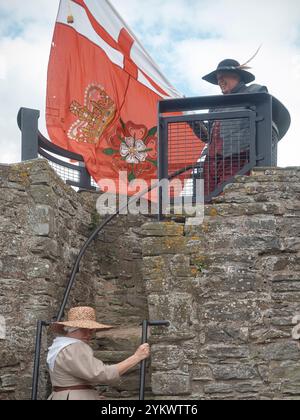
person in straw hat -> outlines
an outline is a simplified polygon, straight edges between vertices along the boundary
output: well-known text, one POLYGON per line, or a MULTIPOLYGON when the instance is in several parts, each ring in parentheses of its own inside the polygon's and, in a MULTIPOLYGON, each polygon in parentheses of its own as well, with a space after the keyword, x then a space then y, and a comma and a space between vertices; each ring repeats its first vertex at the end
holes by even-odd
POLYGON ((101 361, 95 358, 92 349, 88 344, 95 332, 109 330, 113 328, 112 326, 101 324, 96 321, 96 316, 94 308, 84 307, 77 307, 71 309, 68 314, 68 321, 54 323, 52 327, 54 332, 59 333, 64 335, 55 339, 52 345, 49 349, 47 359, 53 391, 48 400, 96 400, 100 398, 94 387, 100 384, 111 384, 118 383, 121 376, 144 360, 148 358, 150 354, 150 348, 148 344, 141 345, 132 356, 120 363, 110 366, 106 365, 101 361))

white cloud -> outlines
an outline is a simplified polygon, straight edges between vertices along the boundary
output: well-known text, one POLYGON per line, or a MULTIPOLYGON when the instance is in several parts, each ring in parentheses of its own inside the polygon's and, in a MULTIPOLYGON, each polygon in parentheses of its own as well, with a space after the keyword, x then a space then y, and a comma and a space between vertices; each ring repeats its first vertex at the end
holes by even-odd
POLYGON ((0 56, 0 79, 5 79, 7 74, 7 67, 6 58, 4 56, 0 56))
MULTIPOLYGON (((262 1, 254 0, 248 4, 234 0, 154 0, 111 0, 121 15, 128 23, 161 67, 171 82, 186 95, 194 96, 218 93, 219 89, 201 80, 202 76, 213 69, 223 58, 234 58, 245 62, 262 42, 263 47, 257 58, 252 62, 253 70, 257 76, 257 82, 268 86, 271 93, 278 97, 290 109, 293 121, 292 128, 280 146, 279 162, 281 166, 300 166, 298 139, 300 132, 300 120, 298 116, 300 109, 300 99, 297 93, 300 76, 300 35, 299 31, 300 11, 298 0, 275 1, 267 0, 262 1)), ((44 131, 44 121, 47 64, 54 23, 58 7, 59 0, 28 0, 24 3, 19 0, 12 0, 0 3, 0 64, 0 80, 0 93, 2 100, 2 111, 0 115, 0 161, 5 162, 20 160, 20 136, 16 123, 16 115, 19 107, 24 106, 40 109, 42 116, 40 120, 44 131)))
MULTIPOLYGON (((47 66, 54 24, 58 6, 58 0, 41 0, 37 1, 33 0, 26 1, 26 5, 18 0, 11 0, 0 5, 0 56, 4 63, 4 70, 0 79, 0 95, 2 99, 1 103, 0 126, 1 133, 0 142, 0 162, 8 163, 19 161, 21 148, 19 131, 16 120, 17 114, 20 107, 27 107, 41 110, 41 116, 45 111, 45 101, 47 66)), ((40 124, 44 128, 43 116, 40 124)))
POLYGON ((300 148, 298 140, 300 132, 300 120, 298 116, 300 109, 300 97, 296 93, 300 77, 300 10, 298 0, 288 0, 284 2, 280 0, 252 0, 246 8, 245 2, 233 0, 217 0, 213 2, 180 0, 164 0, 163 4, 158 0, 153 0, 144 7, 139 7, 139 0, 131 0, 125 4, 120 0, 114 0, 129 22, 140 29, 145 27, 143 39, 148 47, 152 45, 160 51, 155 51, 164 70, 177 88, 183 87, 184 93, 193 96, 214 94, 219 93, 218 87, 210 85, 202 80, 201 76, 213 70, 223 58, 235 58, 243 63, 255 52, 259 45, 263 43, 263 48, 255 60, 251 63, 258 83, 268 86, 270 92, 284 103, 290 111, 292 118, 291 129, 279 146, 279 166, 300 166, 300 148), (186 35, 175 41, 177 31, 186 35), (158 28, 157 22, 162 23, 158 28), (134 9, 136 13, 129 12, 134 9))

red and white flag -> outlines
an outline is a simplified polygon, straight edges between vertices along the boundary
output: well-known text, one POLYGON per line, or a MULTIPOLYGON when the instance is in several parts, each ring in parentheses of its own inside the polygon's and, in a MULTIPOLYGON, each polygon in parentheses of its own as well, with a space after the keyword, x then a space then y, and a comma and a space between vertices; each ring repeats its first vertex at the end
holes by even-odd
MULTIPOLYGON (((48 70, 47 103, 46 119, 48 131, 51 141, 65 149, 82 155, 89 172, 96 182, 105 179, 117 180, 121 171, 127 171, 128 181, 139 178, 149 182, 157 177, 157 102, 161 99, 181 96, 169 83, 108 0, 61 0, 54 33, 48 70)), ((200 156, 203 146, 199 140, 195 141, 195 160, 200 156)))

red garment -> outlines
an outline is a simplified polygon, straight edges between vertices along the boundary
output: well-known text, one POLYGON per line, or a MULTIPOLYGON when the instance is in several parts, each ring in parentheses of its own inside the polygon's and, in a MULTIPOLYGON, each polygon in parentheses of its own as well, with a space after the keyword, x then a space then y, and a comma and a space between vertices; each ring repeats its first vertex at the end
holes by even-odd
POLYGON ((249 162, 249 151, 243 151, 240 153, 225 157, 223 156, 224 150, 224 141, 221 136, 221 121, 216 121, 213 127, 211 144, 209 146, 208 156, 205 163, 204 168, 205 195, 209 195, 216 189, 222 186, 226 182, 238 174, 241 169, 249 162))
POLYGON ((205 195, 209 195, 217 188, 222 186, 222 184, 226 182, 230 179, 237 175, 242 168, 249 163, 249 151, 244 151, 239 154, 235 154, 229 157, 224 158, 222 155, 216 154, 215 156, 209 155, 204 165, 204 173, 205 195))

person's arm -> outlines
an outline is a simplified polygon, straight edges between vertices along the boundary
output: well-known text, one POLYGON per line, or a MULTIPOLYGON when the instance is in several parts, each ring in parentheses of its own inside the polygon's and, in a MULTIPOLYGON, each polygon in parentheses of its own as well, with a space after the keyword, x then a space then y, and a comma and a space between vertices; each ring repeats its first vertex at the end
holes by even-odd
POLYGON ((202 141, 206 143, 208 143, 209 140, 208 131, 207 127, 203 121, 189 121, 191 122, 187 122, 187 123, 193 131, 196 136, 202 141))
POLYGON ((117 368, 120 376, 124 375, 126 373, 132 368, 139 364, 142 361, 146 359, 150 356, 150 348, 149 344, 142 344, 138 349, 133 356, 132 356, 116 365, 117 368))
POLYGON ((88 382, 92 384, 112 384, 118 382, 121 375, 125 374, 128 370, 137 365, 143 360, 150 356, 150 349, 148 344, 141 345, 133 356, 118 364, 112 365, 105 365, 102 361, 95 358, 93 354, 93 351, 86 343, 80 343, 74 344, 64 349, 58 356, 56 362, 56 367, 80 380, 80 379, 88 382))

